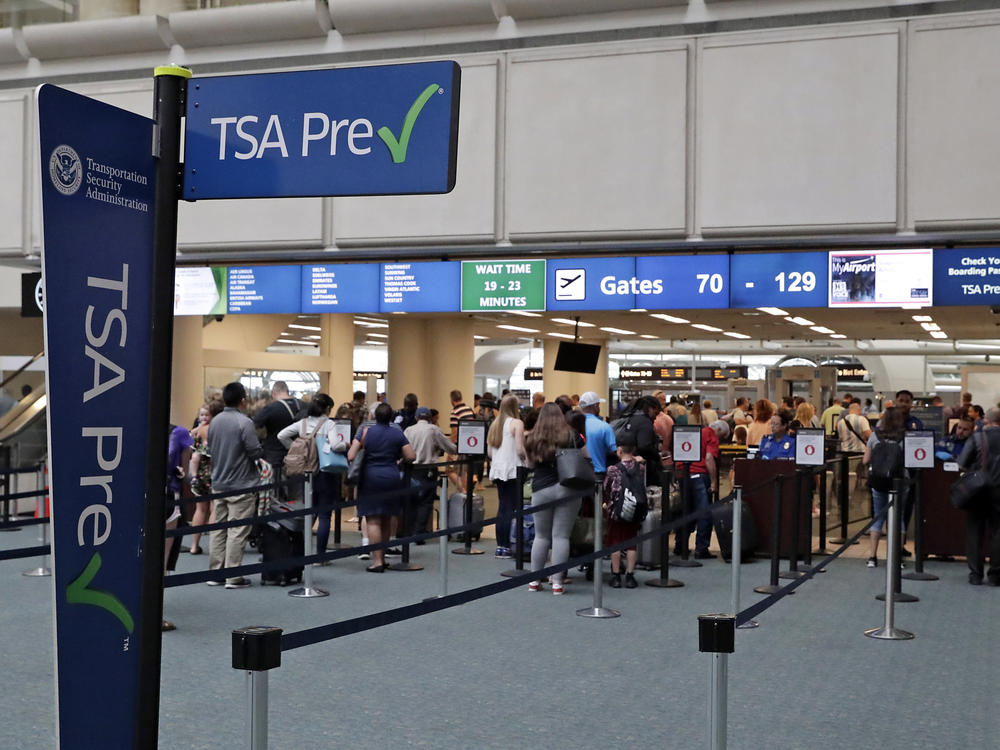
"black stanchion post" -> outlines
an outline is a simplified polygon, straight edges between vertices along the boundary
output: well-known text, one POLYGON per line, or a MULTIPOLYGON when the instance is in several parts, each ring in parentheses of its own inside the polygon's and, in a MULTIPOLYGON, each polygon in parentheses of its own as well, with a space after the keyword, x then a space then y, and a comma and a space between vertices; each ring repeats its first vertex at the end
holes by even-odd
POLYGON ((515 568, 502 571, 500 575, 504 577, 513 577, 522 573, 524 568, 524 501, 524 488, 526 473, 523 466, 517 468, 518 503, 515 509, 516 538, 514 544, 515 568))
POLYGON ((863 631, 865 635, 872 638, 888 640, 906 640, 914 638, 914 634, 894 627, 894 602, 901 601, 892 593, 899 584, 899 519, 901 515, 898 506, 901 494, 899 480, 895 480, 889 494, 889 503, 886 522, 888 528, 887 535, 886 578, 885 593, 875 598, 885 601, 884 626, 863 631))
POLYGON ((772 529, 771 552, 770 579, 769 585, 762 585, 754 588, 755 593, 768 594, 774 593, 780 588, 778 584, 779 576, 779 570, 782 506, 782 487, 784 476, 779 474, 774 477, 774 498, 772 514, 772 529))
MULTIPOLYGON (((334 508, 333 529, 333 549, 341 549, 343 546, 341 542, 342 509, 339 504, 334 508)), ((343 492, 340 492, 341 502, 343 501, 343 492)), ((338 481, 342 481, 338 475, 338 481)), ((328 543, 328 549, 331 547, 328 543)))
MULTIPOLYGON (((10 492, 12 474, 8 473, 4 473, 0 475, 0 495, 2 495, 2 512, 0 512, 0 523, 6 524, 11 521, 10 504, 9 496, 10 492)), ((9 469, 11 468, 10 457, 10 445, 0 446, 3 458, 0 462, 0 467, 9 469)), ((19 527, 1 526, 0 531, 7 532, 16 532, 22 529, 19 527)))
POLYGON ((939 580, 938 576, 925 572, 923 568, 925 559, 924 542, 924 514, 922 492, 922 469, 912 469, 914 476, 912 488, 914 495, 914 515, 915 519, 914 528, 914 571, 903 573, 901 577, 910 580, 917 580, 928 581, 939 580))
POLYGON ((712 750, 725 750, 727 745, 727 716, 728 654, 733 653, 735 649, 736 614, 716 614, 712 615, 699 615, 699 652, 709 653, 712 657, 709 685, 709 699, 708 720, 709 740, 708 747, 712 750))
MULTIPOLYGON (((683 587, 684 583, 678 580, 670 578, 669 571, 669 532, 664 532, 659 538, 661 542, 660 557, 660 566, 659 577, 645 582, 647 586, 665 588, 683 587)), ((660 528, 664 529, 668 524, 668 517, 669 497, 672 484, 672 471, 664 469, 661 473, 661 500, 660 507, 661 511, 660 528)))
POLYGON ((246 730, 246 747, 250 750, 268 750, 268 670, 279 667, 281 663, 281 640, 282 630, 276 627, 254 626, 232 630, 232 665, 234 669, 247 672, 246 693, 248 711, 246 730))
MULTIPOLYGON (((313 564, 305 564, 303 571, 303 585, 289 592, 288 595, 295 598, 315 598, 328 596, 329 592, 322 588, 313 586, 313 564)), ((303 517, 304 525, 304 556, 309 557, 313 555, 314 549, 313 545, 314 541, 311 530, 315 513, 309 513, 303 517)), ((310 472, 306 472, 304 479, 303 501, 305 508, 312 509, 314 505, 314 486, 315 476, 310 472)))
POLYGON ((796 579, 802 577, 806 574, 798 569, 798 559, 800 554, 801 540, 801 514, 803 494, 803 485, 810 477, 811 473, 800 469, 794 474, 795 489, 792 512, 792 522, 791 549, 789 557, 789 569, 779 574, 780 579, 796 579))
MULTIPOLYGON (((889 533, 887 537, 887 564, 892 583, 892 602, 897 603, 910 603, 919 601, 919 597, 901 591, 901 567, 902 533, 898 526, 903 516, 902 507, 904 500, 904 479, 893 479, 893 489, 890 495, 890 502, 895 495, 896 502, 890 507, 896 510, 893 520, 896 525, 895 534, 889 533)), ((876 599, 881 601, 885 599, 885 593, 876 595, 876 599)))
POLYGON ((819 489, 819 501, 820 511, 819 516, 818 545, 814 553, 824 555, 828 553, 826 546, 827 538, 827 504, 828 500, 827 495, 826 464, 824 463, 821 470, 819 489))
MULTIPOLYGON (((674 567, 702 567, 702 563, 696 560, 690 559, 689 538, 695 527, 694 523, 684 525, 675 532, 675 545, 678 556, 673 560, 674 567)), ((689 515, 693 510, 693 500, 689 464, 676 464, 682 500, 682 515, 689 515)), ((664 545, 668 545, 668 539, 664 539, 664 545)))
MULTIPOLYGON (((850 469, 849 458, 848 454, 840 453, 838 480, 838 500, 840 519, 840 538, 831 540, 831 544, 841 545, 847 542, 849 538, 848 524, 849 520, 849 506, 850 494, 849 481, 850 469)), ((860 542, 854 540, 854 545, 860 542)))
MULTIPOLYGON (((472 523, 472 509, 474 490, 474 460, 470 455, 467 459, 466 495, 463 510, 463 524, 467 526, 472 523)), ((473 550, 471 537, 473 533, 468 528, 464 533, 464 546, 452 550, 452 554, 471 555, 478 555, 483 554, 483 550, 477 548, 473 550)))
MULTIPOLYGON (((408 464, 404 472, 404 485, 405 489, 403 494, 401 526, 403 538, 409 537, 411 533, 414 491, 412 483, 412 465, 408 464)), ((407 572, 424 570, 423 566, 410 562, 410 544, 405 542, 402 546, 401 562, 389 564, 386 570, 407 572)), ((424 491, 421 484, 420 492, 424 491)))

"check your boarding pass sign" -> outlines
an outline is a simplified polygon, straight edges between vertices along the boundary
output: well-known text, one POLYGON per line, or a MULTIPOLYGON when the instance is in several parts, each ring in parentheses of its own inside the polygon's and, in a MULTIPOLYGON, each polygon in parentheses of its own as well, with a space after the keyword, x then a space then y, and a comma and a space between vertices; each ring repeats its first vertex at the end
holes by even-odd
POLYGON ((187 100, 183 197, 187 200, 227 198, 415 194, 449 193, 455 185, 461 69, 453 60, 423 63, 200 78, 189 81, 187 100))

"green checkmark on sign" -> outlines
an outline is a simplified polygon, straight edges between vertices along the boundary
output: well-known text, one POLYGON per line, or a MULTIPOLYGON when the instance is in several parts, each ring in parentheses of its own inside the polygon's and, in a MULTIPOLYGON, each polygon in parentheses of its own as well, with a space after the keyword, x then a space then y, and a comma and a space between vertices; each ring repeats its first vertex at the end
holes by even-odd
POLYGON ((66 601, 71 604, 81 604, 94 606, 104 609, 121 621, 127 632, 131 634, 134 629, 134 620, 124 605, 113 593, 88 587, 101 567, 102 561, 99 553, 95 552, 83 572, 75 579, 66 586, 66 601))
POLYGON ((426 87, 409 108, 403 123, 398 140, 390 129, 385 126, 380 127, 377 132, 378 136, 385 142, 392 156, 393 163, 399 164, 405 162, 410 139, 415 122, 426 103, 440 87, 435 83, 426 87))

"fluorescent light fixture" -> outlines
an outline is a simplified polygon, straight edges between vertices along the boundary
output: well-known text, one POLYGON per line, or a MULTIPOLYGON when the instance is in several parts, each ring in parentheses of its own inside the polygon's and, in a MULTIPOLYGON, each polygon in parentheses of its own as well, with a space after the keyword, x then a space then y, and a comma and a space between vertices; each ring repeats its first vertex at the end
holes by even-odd
POLYGON ((305 325, 293 323, 289 323, 287 327, 291 328, 315 331, 320 331, 323 329, 318 326, 305 325))
POLYGON ((526 333, 539 333, 538 329, 534 329, 505 324, 500 324, 496 327, 502 329, 509 330, 526 333))
POLYGON ((923 304, 904 304, 900 306, 900 309, 907 310, 918 310, 928 306, 923 304))
POLYGON ((806 327, 810 327, 814 325, 814 322, 799 316, 789 316, 784 318, 788 322, 794 323, 794 324, 806 327))
POLYGON ((758 310, 766 313, 773 316, 787 316, 790 314, 788 312, 780 308, 774 307, 759 307, 758 310))
POLYGON ((834 333, 833 329, 828 328, 823 326, 810 326, 810 329, 818 333, 825 334, 830 334, 834 333))
POLYGON ((921 322, 920 325, 925 331, 932 332, 941 330, 939 324, 932 322, 921 322))
POLYGON ((473 336, 474 340, 488 340, 489 337, 481 335, 475 335, 473 336))
POLYGON ((635 335, 636 332, 612 327, 601 327, 600 330, 610 333, 616 334, 627 335, 635 335))
POLYGON ((387 345, 387 342, 378 340, 368 340, 364 343, 367 345, 379 345, 383 346, 387 345))
POLYGON ((595 324, 585 322, 581 321, 577 322, 578 321, 562 318, 551 318, 552 322, 575 326, 579 324, 579 327, 584 328, 595 327, 595 324))
POLYGON ((630 309, 629 312, 636 313, 640 313, 647 312, 648 310, 644 308, 633 308, 635 309, 630 309))
POLYGON ((710 332, 722 332, 722 329, 717 327, 706 324, 699 323, 695 323, 691 326, 699 329, 710 332))
POLYGON ((543 317, 539 313, 524 311, 507 311, 511 314, 527 317, 543 317))
POLYGON ((941 331, 929 331, 930 336, 936 339, 945 339, 949 337, 945 332, 941 331))
MULTIPOLYGON (((319 335, 307 335, 306 338, 312 340, 321 340, 322 337, 319 335)), ((369 334, 369 336, 374 335, 380 335, 378 334, 369 334)), ((382 336, 386 338, 388 337, 386 336, 382 336)))
POLYGON ((934 319, 929 315, 912 315, 912 319, 917 322, 930 322, 934 319))
POLYGON ((741 333, 730 331, 724 331, 723 334, 730 337, 738 339, 750 339, 751 336, 741 333))
POLYGON ((956 349, 962 350, 973 349, 1000 350, 1000 344, 993 344, 959 341, 958 341, 955 344, 956 349))
POLYGON ((568 334, 556 332, 551 332, 547 335, 555 337, 572 340, 575 338, 572 334, 568 334))
MULTIPOLYGON (((384 322, 375 322, 367 320, 355 319, 353 324, 368 328, 389 328, 388 323, 384 322)), ((405 312, 395 312, 392 314, 405 314, 405 312)), ((322 330, 317 328, 314 330, 322 330)))
POLYGON ((276 342, 285 344, 303 346, 319 346, 316 343, 296 340, 282 339, 277 339, 276 342))
MULTIPOLYGON (((397 315, 404 315, 408 314, 404 311, 392 311, 392 313, 390 314, 397 315)), ((388 324, 384 324, 383 326, 373 326, 376 327, 388 327, 388 324)))
POLYGON ((667 322, 679 324, 686 324, 691 322, 687 319, 666 314, 651 314, 651 317, 659 319, 667 322))
POLYGON ((367 336, 369 338, 375 338, 386 339, 388 338, 388 334, 373 333, 368 333, 367 336))
POLYGON ((847 335, 835 333, 829 336, 833 339, 845 339, 847 335))
POLYGON ((655 340, 661 338, 659 337, 654 335, 646 334, 640 334, 640 338, 649 339, 651 339, 655 340))

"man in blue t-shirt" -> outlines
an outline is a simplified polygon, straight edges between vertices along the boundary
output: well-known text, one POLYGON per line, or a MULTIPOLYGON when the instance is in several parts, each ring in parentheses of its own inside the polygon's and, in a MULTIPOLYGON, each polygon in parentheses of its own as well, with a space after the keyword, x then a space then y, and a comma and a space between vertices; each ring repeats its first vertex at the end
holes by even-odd
POLYGON ((610 425, 599 417, 600 403, 606 402, 591 390, 580 395, 579 408, 586 415, 585 430, 586 444, 595 473, 602 478, 607 468, 607 455, 615 453, 617 448, 614 432, 610 425))

